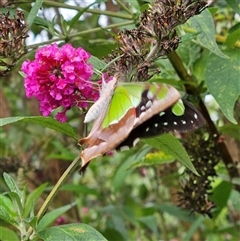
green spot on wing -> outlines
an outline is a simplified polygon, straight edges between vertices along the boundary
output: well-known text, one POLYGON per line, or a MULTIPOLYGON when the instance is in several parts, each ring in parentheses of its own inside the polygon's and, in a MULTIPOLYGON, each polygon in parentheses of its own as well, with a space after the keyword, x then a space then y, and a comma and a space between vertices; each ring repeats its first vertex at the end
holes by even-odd
POLYGON ((181 99, 180 98, 177 103, 173 105, 172 110, 173 113, 177 116, 182 116, 184 114, 185 108, 185 107, 181 99))

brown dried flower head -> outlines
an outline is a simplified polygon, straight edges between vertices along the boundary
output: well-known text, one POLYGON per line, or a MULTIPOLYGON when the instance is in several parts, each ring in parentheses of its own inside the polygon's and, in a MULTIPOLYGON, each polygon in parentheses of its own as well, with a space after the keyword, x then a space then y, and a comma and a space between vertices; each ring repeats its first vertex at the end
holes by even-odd
POLYGON ((114 60, 112 65, 109 69, 109 73, 114 73, 118 72, 127 77, 127 81, 145 81, 152 77, 155 74, 160 72, 158 69, 150 70, 156 60, 161 57, 166 57, 171 52, 177 49, 181 38, 177 34, 175 28, 179 25, 184 23, 191 17, 199 13, 207 7, 207 2, 203 0, 154 0, 151 6, 149 4, 149 9, 143 12, 140 18, 140 23, 138 28, 131 30, 124 30, 118 34, 119 49, 118 53, 114 53, 109 57, 111 61, 118 56, 122 56, 115 61, 114 60))
POLYGON ((25 50, 25 39, 28 35, 27 34, 27 30, 26 23, 24 15, 22 11, 16 10, 16 13, 13 18, 11 18, 9 13, 0 13, 0 76, 4 76, 8 74, 10 70, 14 67, 16 63, 26 51, 25 50))

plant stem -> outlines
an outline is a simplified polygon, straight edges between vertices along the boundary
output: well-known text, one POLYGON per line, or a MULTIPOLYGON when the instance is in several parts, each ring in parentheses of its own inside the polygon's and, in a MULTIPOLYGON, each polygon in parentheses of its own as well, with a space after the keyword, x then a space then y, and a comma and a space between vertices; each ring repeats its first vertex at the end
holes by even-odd
MULTIPOLYGON (((91 13, 93 14, 104 15, 108 16, 113 17, 124 19, 132 20, 133 19, 133 15, 120 13, 108 11, 104 11, 97 9, 93 9, 87 8, 85 12, 91 13)), ((84 8, 76 6, 66 4, 55 1, 50 1, 46 0, 42 3, 45 5, 46 5, 54 7, 64 8, 71 9, 79 11, 82 11, 84 8)))
POLYGON ((125 4, 123 4, 122 0, 116 0, 117 4, 120 6, 127 12, 132 16, 133 14, 131 10, 130 11, 130 7, 129 9, 125 4))
MULTIPOLYGON (((220 136, 220 135, 215 125, 211 119, 207 109, 197 90, 194 86, 189 84, 185 84, 186 92, 191 95, 198 96, 198 104, 199 108, 205 119, 208 126, 209 134, 214 135, 220 136)), ((220 141, 216 144, 219 146, 219 150, 223 159, 223 161, 231 179, 235 178, 239 178, 239 174, 236 166, 235 166, 231 156, 228 151, 227 147, 223 141, 220 141)), ((170 61, 176 72, 180 78, 190 83, 194 81, 192 77, 188 73, 183 64, 178 54, 174 51, 175 52, 170 53, 168 57, 170 61)), ((239 191, 240 193, 240 185, 235 184, 235 189, 239 191)))
MULTIPOLYGON (((74 160, 69 166, 66 170, 62 175, 47 197, 39 211, 36 216, 37 218, 37 222, 40 220, 47 210, 50 204, 58 192, 61 186, 65 183, 68 178, 76 169, 79 165, 80 161, 79 162, 80 157, 79 156, 74 159, 74 160)), ((29 238, 33 231, 33 229, 34 228, 30 227, 27 232, 27 238, 28 236, 29 238)))
POLYGON ((164 241, 168 241, 169 240, 168 235, 167 227, 166 226, 164 217, 162 212, 160 211, 159 210, 158 215, 160 219, 160 224, 162 235, 162 237, 164 241))
MULTIPOLYGON (((81 36, 87 34, 88 34, 99 31, 114 28, 124 26, 130 25, 134 23, 134 21, 133 20, 129 21, 126 21, 121 23, 113 24, 109 25, 105 27, 100 27, 94 28, 87 30, 79 32, 72 34, 71 34, 67 37, 68 36, 60 37, 43 42, 41 42, 41 46, 42 45, 50 44, 54 42, 61 41, 65 40, 66 38, 70 39, 81 36)), ((28 45, 27 49, 34 49, 38 47, 39 47, 40 43, 36 43, 38 44, 28 45)))

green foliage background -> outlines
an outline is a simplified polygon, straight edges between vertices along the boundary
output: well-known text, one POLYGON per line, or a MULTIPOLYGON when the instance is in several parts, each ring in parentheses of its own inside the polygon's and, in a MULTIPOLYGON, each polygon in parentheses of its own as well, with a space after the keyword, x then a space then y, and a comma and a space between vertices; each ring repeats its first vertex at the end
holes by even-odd
MULTIPOLYGON (((177 29, 182 40, 177 51, 180 60, 180 64, 176 60, 174 55, 156 62, 161 71, 161 81, 175 86, 184 94, 192 92, 183 86, 190 80, 176 73, 174 66, 183 65, 193 80, 189 88, 197 90, 207 108, 203 114, 213 117, 206 120, 208 127, 198 132, 203 138, 218 132, 225 136, 217 142, 227 142, 218 147, 222 150, 216 170, 218 176, 213 179, 211 200, 216 204, 212 218, 197 213, 190 215, 189 211, 178 208, 177 193, 188 177, 182 164, 193 170, 190 162, 178 140, 168 135, 142 142, 131 150, 98 158, 92 161, 84 175, 79 175, 76 168, 79 164, 79 160, 72 161, 79 156, 80 148, 76 141, 86 135, 86 128, 83 124, 84 113, 80 113, 78 109, 70 110, 68 123, 62 124, 51 118, 40 117, 36 100, 26 98, 23 83, 23 78, 19 73, 22 62, 27 58, 33 59, 37 47, 59 41, 60 45, 68 41, 76 47, 81 46, 99 59, 105 57, 117 46, 114 36, 124 28, 134 28, 138 22, 138 16, 146 6, 143 1, 116 1, 116 5, 109 1, 43 1, 17 3, 11 10, 1 6, 1 12, 9 11, 14 14, 16 7, 24 11, 30 31, 38 43, 30 43, 26 46, 28 51, 17 63, 15 67, 7 76, 1 77, 1 126, 0 151, 1 155, 0 240, 14 241, 21 240, 108 240, 116 241, 141 240, 201 240, 212 241, 239 240, 240 208, 239 162, 240 154, 240 106, 239 102, 240 86, 239 62, 240 58, 239 23, 240 6, 237 0, 226 0, 219 1, 177 29), (48 195, 71 162, 73 168, 64 178, 64 182, 56 196, 45 205, 48 195), (99 25, 102 15, 106 17, 107 28, 99 25), (71 9, 76 11, 70 12, 70 17, 66 14, 71 9), (43 41, 37 41, 44 36, 43 41)), ((206 150, 202 149, 201 142, 194 147, 204 155, 206 150)), ((96 59, 94 63, 95 68, 100 69, 101 62, 96 59)), ((199 157, 189 156, 192 160, 199 157)), ((194 101, 194 93, 190 97, 194 101)))

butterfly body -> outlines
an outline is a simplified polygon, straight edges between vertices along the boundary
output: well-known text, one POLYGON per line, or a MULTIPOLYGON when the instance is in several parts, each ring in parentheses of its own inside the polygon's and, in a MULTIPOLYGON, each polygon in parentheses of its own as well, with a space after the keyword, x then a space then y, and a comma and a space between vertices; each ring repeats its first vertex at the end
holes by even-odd
POLYGON ((117 82, 117 80, 115 77, 114 79, 107 83, 103 82, 102 89, 100 92, 100 97, 91 107, 88 111, 83 122, 86 123, 96 120, 99 115, 101 115, 105 114, 106 111, 110 102, 117 82))

